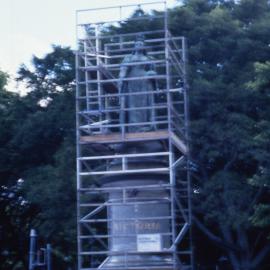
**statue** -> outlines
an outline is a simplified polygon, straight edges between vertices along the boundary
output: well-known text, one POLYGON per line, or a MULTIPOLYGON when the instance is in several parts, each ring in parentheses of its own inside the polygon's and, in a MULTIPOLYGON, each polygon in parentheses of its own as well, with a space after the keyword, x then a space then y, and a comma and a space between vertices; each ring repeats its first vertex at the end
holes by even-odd
POLYGON ((155 121, 155 112, 153 107, 154 103, 154 96, 153 91, 157 88, 155 79, 143 78, 148 76, 156 75, 154 65, 150 63, 152 59, 148 56, 144 47, 144 39, 142 36, 138 36, 132 54, 126 56, 122 62, 119 75, 120 80, 118 85, 119 93, 122 94, 132 94, 130 95, 122 95, 120 105, 121 105, 120 120, 121 123, 127 123, 131 124, 136 123, 146 123, 146 125, 133 125, 126 128, 129 132, 136 132, 153 130, 155 125, 149 122, 155 121), (134 78, 134 80, 123 80, 126 78, 134 78), (125 110, 126 109, 132 109, 130 110, 125 110))

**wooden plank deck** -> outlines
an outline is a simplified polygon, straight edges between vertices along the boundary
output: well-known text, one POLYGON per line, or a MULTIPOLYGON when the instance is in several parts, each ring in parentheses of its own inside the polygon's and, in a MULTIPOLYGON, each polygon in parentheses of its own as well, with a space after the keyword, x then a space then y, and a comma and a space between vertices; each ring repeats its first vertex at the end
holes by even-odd
POLYGON ((113 143, 132 142, 141 141, 162 140, 167 139, 171 137, 174 144, 183 154, 187 154, 188 150, 188 149, 185 143, 177 136, 172 132, 171 131, 171 135, 167 130, 159 130, 161 131, 139 132, 125 133, 123 137, 121 133, 95 134, 97 135, 85 136, 81 136, 80 139, 80 144, 96 144, 113 143))
POLYGON ((80 139, 80 143, 84 144, 85 143, 115 143, 128 142, 146 140, 154 140, 165 139, 169 137, 169 132, 167 131, 151 131, 149 132, 137 132, 127 133, 122 137, 122 133, 101 134, 94 135, 90 136, 81 136, 80 139))

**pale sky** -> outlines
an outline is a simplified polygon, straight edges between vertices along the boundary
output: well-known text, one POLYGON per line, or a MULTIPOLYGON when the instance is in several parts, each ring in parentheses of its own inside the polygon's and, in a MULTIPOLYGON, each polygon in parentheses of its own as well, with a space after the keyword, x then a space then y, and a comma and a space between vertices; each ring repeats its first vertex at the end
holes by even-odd
MULTIPOLYGON (((0 70, 7 71, 13 78, 20 64, 24 63, 28 64, 33 54, 41 57, 51 51, 51 44, 62 45, 66 45, 75 48, 76 38, 75 16, 76 10, 92 8, 120 5, 154 2, 156 0, 0 0, 0 34, 1 38, 0 55, 0 70)), ((168 7, 175 6, 176 0, 167 0, 168 7)))

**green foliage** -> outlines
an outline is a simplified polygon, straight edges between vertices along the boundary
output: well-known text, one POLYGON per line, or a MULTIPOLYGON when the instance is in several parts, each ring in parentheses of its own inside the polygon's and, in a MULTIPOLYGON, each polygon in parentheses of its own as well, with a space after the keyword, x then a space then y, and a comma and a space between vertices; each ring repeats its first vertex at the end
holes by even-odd
POLYGON ((53 46, 53 51, 49 53, 43 58, 33 57, 32 62, 34 69, 33 71, 24 65, 21 66, 18 72, 18 81, 23 81, 31 92, 30 97, 34 98, 38 101, 42 99, 52 98, 60 92, 58 91, 72 91, 73 84, 74 80, 75 68, 75 58, 73 52, 67 47, 53 46))
POLYGON ((15 178, 14 180, 19 179, 14 174, 12 170, 12 162, 13 158, 12 153, 10 142, 15 130, 14 127, 17 121, 20 121, 24 117, 22 113, 26 114, 20 98, 17 94, 10 92, 6 91, 5 87, 7 83, 8 76, 4 73, 0 71, 0 86, 1 84, 0 93, 0 130, 1 128, 0 137, 0 177, 2 184, 7 184, 11 178, 15 178))
POLYGON ((270 205, 268 204, 260 204, 256 206, 254 215, 253 215, 252 219, 251 219, 253 223, 260 227, 269 227, 270 221, 270 205))
MULTIPOLYGON (((270 143, 270 108, 269 104, 270 72, 270 48, 269 44, 270 28, 270 7, 267 0, 218 1, 212 0, 184 0, 182 5, 169 10, 169 25, 174 35, 187 37, 189 52, 189 69, 191 112, 191 137, 193 162, 196 168, 194 186, 194 213, 198 218, 207 234, 223 250, 214 251, 217 256, 227 254, 234 269, 263 269, 262 262, 267 254, 269 229, 270 143)), ((17 79, 26 83, 29 93, 24 97, 5 91, 7 75, 0 71, 0 178, 9 190, 16 185, 17 178, 25 178, 25 184, 13 201, 6 198, 0 201, 1 214, 5 217, 10 230, 5 236, 4 246, 14 248, 14 254, 6 259, 1 252, 0 257, 1 262, 13 262, 6 269, 25 263, 25 254, 18 260, 19 249, 15 248, 17 235, 23 235, 23 240, 27 239, 29 228, 35 226, 46 241, 52 242, 56 255, 59 259, 58 269, 66 268, 64 258, 71 256, 73 263, 75 254, 75 158, 74 57, 71 49, 54 46, 52 51, 43 58, 34 57, 32 69, 22 65, 17 79), (27 207, 22 207, 16 203, 21 195, 28 202, 27 207)), ((147 22, 127 20, 118 27, 109 27, 102 30, 108 34, 160 29, 160 25, 150 17, 161 12, 152 11, 147 22)), ((194 242, 201 250, 205 250, 205 244, 194 242)), ((141 16, 143 11, 137 10, 132 16, 141 16)), ((213 265, 217 258, 209 256, 213 265)))
MULTIPOLYGON (((75 72, 73 52, 68 48, 63 48, 59 46, 54 46, 53 51, 42 58, 33 57, 33 68, 24 66, 20 68, 18 80, 26 83, 29 92, 25 97, 5 91, 0 91, 0 143, 0 170, 1 184, 7 184, 7 188, 12 187, 17 179, 22 177, 25 181, 20 192, 29 206, 23 206, 20 211, 13 207, 8 210, 3 210, 10 228, 10 233, 6 235, 5 242, 3 249, 10 247, 13 256, 5 257, 5 252, 0 254, 0 259, 10 264, 4 269, 27 269, 26 265, 28 237, 30 228, 35 228, 44 241, 51 242, 54 248, 54 252, 59 258, 54 258, 58 263, 58 267, 66 267, 65 258, 74 256, 76 239, 75 234, 76 213, 75 208, 76 203, 75 180, 75 135, 74 80, 75 72), (26 244, 21 249, 17 248, 18 234, 16 230, 20 232, 22 241, 26 244), (19 220, 23 220, 24 224, 12 223, 13 215, 8 213, 12 210, 19 220), (19 261, 24 265, 18 265, 19 261)), ((4 201, 0 201, 0 206, 4 208, 4 201)), ((3 86, 6 77, 2 78, 3 86)))
POLYGON ((259 117, 257 127, 258 132, 254 138, 254 141, 256 145, 256 152, 253 154, 257 157, 258 163, 258 169, 256 173, 250 178, 250 182, 252 185, 260 187, 264 191, 263 194, 264 195, 262 201, 254 207, 255 211, 250 219, 254 225, 263 228, 270 228, 270 202, 269 198, 270 192, 270 156, 269 152, 270 148, 270 117, 269 119, 270 111, 269 107, 270 97, 269 93, 270 89, 270 62, 267 61, 263 63, 257 62, 254 64, 255 74, 254 79, 247 84, 250 89, 256 93, 256 96, 260 98, 262 105, 258 108, 258 112, 259 117))
POLYGON ((265 63, 256 62, 254 65, 255 67, 255 80, 248 83, 247 86, 255 91, 270 91, 270 79, 269 81, 270 75, 270 61, 266 61, 265 63))
POLYGON ((235 229, 239 227, 246 228, 250 227, 249 217, 250 205, 246 202, 253 197, 255 188, 250 185, 246 185, 246 181, 240 174, 229 172, 220 171, 211 177, 208 181, 204 183, 201 193, 201 197, 204 198, 204 203, 199 206, 204 216, 204 220, 205 220, 207 224, 216 223, 235 229))
POLYGON ((75 258, 76 242, 76 195, 75 180, 76 176, 75 171, 75 163, 74 158, 76 155, 74 145, 74 140, 67 138, 62 144, 54 156, 54 164, 46 165, 29 169, 25 174, 26 183, 24 189, 27 198, 35 207, 39 208, 39 212, 35 217, 35 225, 38 229, 39 234, 43 236, 44 239, 52 244, 55 251, 59 254, 64 257, 73 255, 75 258))
POLYGON ((265 250, 270 245, 266 239, 269 216, 268 207, 269 199, 269 129, 270 125, 269 96, 269 63, 270 51, 268 38, 270 29, 270 7, 268 1, 243 0, 238 3, 231 1, 209 1, 191 0, 184 1, 184 5, 171 11, 171 23, 173 34, 186 36, 189 44, 189 61, 191 113, 191 139, 193 163, 197 165, 195 187, 197 191, 194 195, 194 214, 203 220, 204 231, 212 239, 219 239, 215 243, 227 251, 227 255, 234 269, 257 269, 266 255, 265 250), (265 225, 258 234, 265 236, 257 239, 258 226, 265 225), (235 247, 239 248, 238 252, 232 251, 235 247), (268 215, 262 219, 263 213, 268 215))
POLYGON ((266 15, 269 16, 269 2, 266 0, 241 0, 239 4, 240 5, 235 5, 235 13, 236 17, 247 25, 251 25, 254 21, 256 23, 262 17, 266 15))
POLYGON ((22 192, 22 188, 23 180, 19 179, 15 184, 9 187, 2 185, 0 188, 0 214, 1 218, 0 233, 0 239, 1 243, 0 248, 0 262, 2 269, 27 269, 27 253, 24 251, 28 249, 28 233, 30 229, 29 225, 37 212, 37 209, 27 201, 22 192))
POLYGON ((8 75, 2 71, 0 69, 0 91, 3 91, 4 90, 7 83, 8 77, 8 75))

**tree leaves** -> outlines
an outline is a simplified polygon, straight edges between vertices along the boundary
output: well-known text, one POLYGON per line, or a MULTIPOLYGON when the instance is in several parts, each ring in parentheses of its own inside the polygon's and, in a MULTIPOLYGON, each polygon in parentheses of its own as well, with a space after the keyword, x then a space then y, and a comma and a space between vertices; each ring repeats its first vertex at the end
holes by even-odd
MULTIPOLYGON (((42 58, 33 57, 33 67, 29 68, 22 66, 19 72, 18 80, 24 81, 30 91, 27 95, 23 96, 1 90, 0 95, 0 177, 2 185, 6 184, 8 191, 17 179, 23 177, 25 181, 21 193, 29 205, 29 211, 24 207, 21 212, 9 202, 5 211, 6 220, 10 223, 10 231, 20 231, 26 245, 30 228, 36 228, 43 239, 52 243, 56 251, 67 256, 72 256, 76 250, 75 245, 76 241, 75 232, 76 225, 75 196, 75 114, 74 101, 75 97, 74 88, 74 55, 70 49, 54 46, 53 51, 42 58), (9 215, 10 211, 15 211, 16 219, 25 221, 24 227, 19 223, 12 223, 14 216, 9 215), (40 101, 48 101, 44 106, 40 106, 40 101)), ((11 249, 13 249, 13 258, 9 257, 10 268, 19 262, 17 257, 22 257, 20 261, 24 262, 28 247, 24 246, 23 251, 15 246, 17 233, 9 233, 5 243, 10 242, 11 249)), ((4 88, 6 77, 2 77, 1 82, 4 88)), ((58 266, 66 264, 60 260, 58 266)), ((5 259, 1 252, 0 261, 5 259)), ((0 201, 0 208, 4 202, 0 201)))
MULTIPOLYGON (((267 0, 220 1, 216 0, 185 0, 182 6, 169 10, 169 24, 174 36, 187 36, 189 52, 189 72, 190 90, 192 162, 196 167, 196 179, 194 183, 193 205, 195 215, 201 227, 212 237, 227 254, 235 268, 257 269, 267 253, 269 242, 266 237, 269 231, 270 142, 270 108, 269 104, 270 72, 270 48, 269 44, 270 24, 269 4, 267 0)), ((34 208, 27 222, 27 226, 35 224, 47 240, 52 240, 57 252, 62 258, 75 253, 75 161, 74 57, 71 49, 53 45, 52 51, 42 58, 34 57, 32 67, 21 66, 17 80, 24 82, 30 91, 24 98, 5 91, 7 75, 0 71, 0 175, 2 183, 13 185, 20 176, 25 178, 24 195, 34 208), (46 106, 40 106, 42 100, 46 106)), ((127 20, 118 27, 109 27, 103 30, 107 34, 134 32, 160 28, 156 21, 151 19, 151 12, 147 23, 127 20)), ((216 257, 224 254, 217 249, 208 256, 214 265, 216 257)), ((132 16, 142 16, 142 11, 138 10, 132 16)), ((194 242, 199 247, 203 243, 194 242)), ((205 249, 205 242, 200 250, 205 249)), ((9 239, 14 240, 9 233, 9 239)), ((25 235, 29 232, 22 231, 25 235)), ((161 12, 152 11, 157 14, 161 12)))

